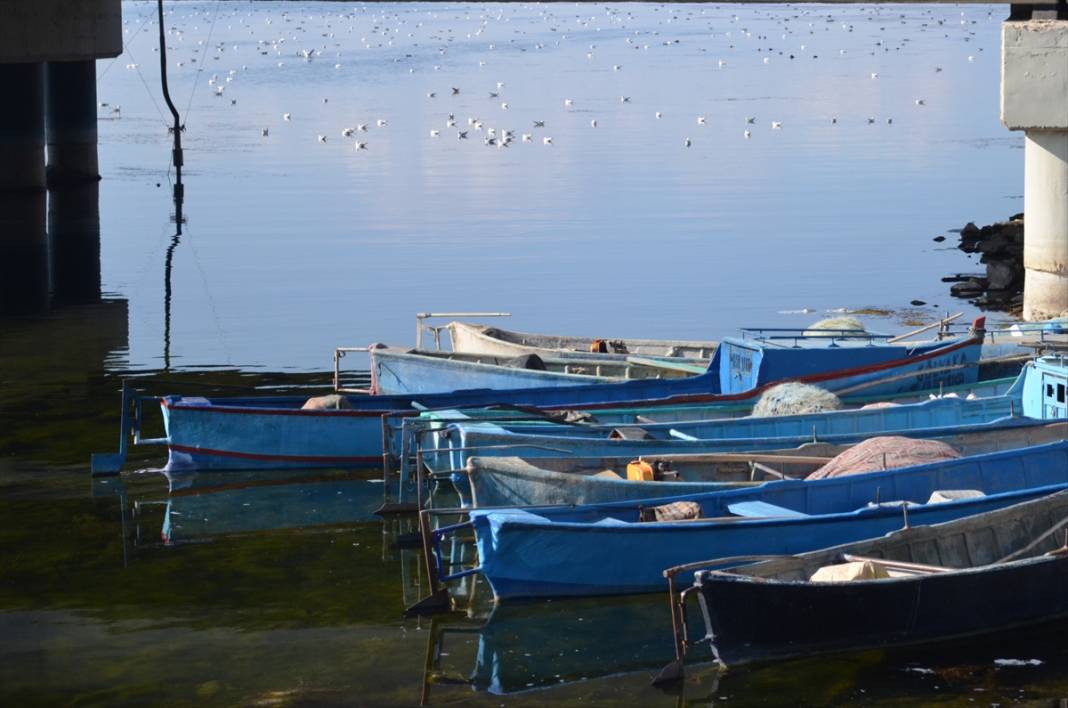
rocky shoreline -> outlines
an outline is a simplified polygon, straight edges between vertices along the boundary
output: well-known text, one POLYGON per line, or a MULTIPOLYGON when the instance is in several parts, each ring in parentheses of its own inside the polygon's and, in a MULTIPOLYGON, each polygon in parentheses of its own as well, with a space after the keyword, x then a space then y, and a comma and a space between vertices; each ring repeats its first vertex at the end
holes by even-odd
MULTIPOLYGON (((1019 314, 1023 303, 1024 270, 1023 257, 1024 229, 1024 215, 1020 213, 1012 216, 1006 221, 979 227, 970 222, 961 229, 958 248, 966 253, 981 253, 980 263, 986 266, 985 273, 975 274, 960 274, 944 277, 942 281, 953 283, 949 291, 952 296, 968 300, 981 309, 1019 314)), ((935 240, 944 240, 943 236, 935 240)))

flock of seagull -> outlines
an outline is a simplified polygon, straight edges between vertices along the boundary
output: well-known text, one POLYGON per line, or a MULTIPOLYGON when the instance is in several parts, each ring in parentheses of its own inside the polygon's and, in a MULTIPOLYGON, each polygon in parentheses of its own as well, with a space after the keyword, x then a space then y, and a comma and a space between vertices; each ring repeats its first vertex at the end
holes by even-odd
MULTIPOLYGON (((585 38, 578 62, 599 62, 603 44, 612 43, 609 57, 618 56, 620 47, 645 52, 660 47, 670 48, 698 38, 722 41, 722 50, 738 58, 742 42, 750 42, 760 54, 760 64, 820 57, 808 45, 821 43, 817 30, 853 33, 859 26, 834 16, 838 8, 761 7, 747 9, 753 16, 746 20, 722 7, 661 5, 650 8, 657 19, 654 30, 628 5, 604 6, 601 14, 588 14, 592 8, 575 6, 570 14, 556 6, 469 7, 449 10, 448 22, 437 21, 447 12, 434 9, 404 10, 395 5, 377 7, 362 5, 322 13, 320 5, 308 5, 281 11, 279 17, 260 11, 230 10, 228 31, 247 29, 260 56, 274 55, 278 70, 285 70, 291 60, 298 65, 337 59, 332 67, 345 78, 338 32, 367 32, 360 40, 360 49, 390 54, 394 64, 406 65, 410 75, 429 67, 416 59, 416 52, 436 52, 432 71, 440 71, 455 53, 485 68, 498 42, 485 43, 481 36, 510 29, 509 24, 525 19, 536 26, 537 37, 555 36, 552 46, 566 50, 575 44, 572 32, 585 38), (307 43, 313 36, 319 47, 290 50, 292 43, 307 43), (602 42, 588 43, 590 33, 611 30, 602 42), (451 25, 469 22, 472 30, 462 37, 451 25), (772 39, 764 23, 770 21, 782 39, 772 39), (472 48, 481 49, 476 60, 467 57, 472 48), (746 28, 750 21, 762 25, 762 31, 746 28), (662 39, 667 32, 678 33, 678 38, 662 39), (814 38, 796 42, 790 35, 814 38), (523 17, 523 12, 536 13, 536 18, 523 17)), ((472 115, 457 118, 458 104, 446 106, 437 125, 424 128, 431 139, 450 137, 460 141, 480 141, 488 147, 505 148, 517 143, 555 144, 544 117, 532 120, 525 128, 492 126, 512 114, 514 100, 505 95, 506 82, 498 81, 485 92, 500 121, 472 115)), ((175 69, 199 62, 196 72, 206 74, 209 53, 216 62, 239 45, 209 41, 220 19, 210 11, 193 12, 184 19, 200 32, 199 22, 211 23, 207 40, 197 40, 195 48, 183 43, 186 34, 172 12, 167 30, 176 58, 175 69)), ((868 47, 869 56, 887 55, 908 47, 909 38, 889 41, 883 33, 889 21, 907 22, 899 10, 876 5, 852 8, 874 24, 861 28, 879 38, 868 47)), ((959 28, 950 35, 948 12, 937 6, 923 10, 917 31, 942 30, 947 39, 973 41, 975 20, 960 12, 959 28)), ((599 106, 600 115, 588 118, 588 128, 596 130, 613 115, 605 109, 603 94, 599 99, 560 97, 568 121, 599 106)), ((369 150, 371 129, 386 130, 390 123, 384 117, 343 127, 338 134, 358 152, 369 150)), ((445 84, 424 92, 427 101, 469 100, 481 91, 445 84)), ((213 74, 207 82, 216 97, 221 97, 249 66, 213 74)), ((730 64, 724 58, 694 67, 692 56, 678 61, 679 70, 723 70, 730 64)), ((512 37, 502 47, 522 52, 546 50, 545 40, 528 42, 512 37)), ((751 139, 758 126, 758 116, 748 115, 739 127, 741 138, 751 139)), ((618 109, 634 111, 641 102, 630 95, 618 95, 618 109)), ((709 125, 711 116, 699 113, 688 119, 697 131, 709 125)), ((626 75, 623 64, 615 60, 603 64, 604 70, 626 75)), ((676 139, 687 149, 696 143, 690 134, 676 133, 676 139)), ((320 129, 312 133, 318 143, 328 143, 332 132, 320 129)), ((866 123, 893 125, 893 118, 870 115, 866 123)), ((772 131, 784 130, 784 119, 761 121, 772 131)), ((652 121, 663 121, 669 115, 665 110, 649 110, 652 121)), ((268 141, 277 125, 262 126, 260 136, 268 141)), ((294 112, 281 113, 282 124, 293 124, 294 112)), ((912 101, 917 108, 927 105, 927 99, 918 96, 912 101)), ((839 125, 839 115, 825 117, 830 125, 839 125)), ((879 81, 880 72, 869 72, 871 81, 879 81)), ((136 61, 126 67, 139 72, 136 61)), ((702 45, 698 51, 704 55, 710 48, 702 45)), ((527 34, 512 28, 512 34, 527 34)))

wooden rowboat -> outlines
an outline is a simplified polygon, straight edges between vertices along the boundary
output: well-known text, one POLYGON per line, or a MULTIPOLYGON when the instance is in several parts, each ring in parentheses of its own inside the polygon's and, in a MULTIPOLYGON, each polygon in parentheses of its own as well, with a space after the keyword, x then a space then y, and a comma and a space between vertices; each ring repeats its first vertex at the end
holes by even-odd
POLYGON ((675 591, 674 577, 697 570, 693 586, 703 610, 702 616, 714 656, 726 665, 826 652, 919 643, 988 633, 1068 616, 1068 544, 1064 543, 1068 520, 1068 491, 973 516, 930 526, 907 527, 882 537, 799 555, 782 557, 724 571, 699 570, 699 563, 670 569, 664 574, 672 580, 672 612, 676 634, 677 659, 657 676, 660 683, 680 678, 685 650, 685 602, 675 591), (867 578, 832 582, 813 580, 814 573, 831 565, 867 578))

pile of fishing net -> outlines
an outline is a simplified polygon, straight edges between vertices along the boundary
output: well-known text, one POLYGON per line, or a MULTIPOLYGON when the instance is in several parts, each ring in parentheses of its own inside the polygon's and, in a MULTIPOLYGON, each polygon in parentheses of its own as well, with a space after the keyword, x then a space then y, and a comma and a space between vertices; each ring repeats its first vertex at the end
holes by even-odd
POLYGON ((866 331, 864 326, 857 318, 850 316, 840 316, 823 319, 811 325, 805 331, 803 335, 809 337, 824 334, 826 330, 863 333, 866 331))
POLYGON ((842 406, 840 399, 834 394, 816 386, 794 382, 788 382, 770 387, 761 396, 750 414, 754 417, 765 417, 823 412, 839 410, 842 406))
POLYGON ((879 436, 864 441, 839 454, 827 463, 807 476, 807 480, 841 477, 850 475, 960 458, 960 453, 953 447, 941 441, 912 439, 899 436, 879 436))

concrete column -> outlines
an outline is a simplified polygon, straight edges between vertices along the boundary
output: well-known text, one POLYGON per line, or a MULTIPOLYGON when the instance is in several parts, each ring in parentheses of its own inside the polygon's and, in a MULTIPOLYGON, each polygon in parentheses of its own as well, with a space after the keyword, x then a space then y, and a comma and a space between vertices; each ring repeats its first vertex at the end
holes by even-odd
POLYGON ((97 118, 95 60, 65 62, 49 62, 46 69, 45 88, 47 155, 47 179, 49 186, 80 183, 100 180, 97 152, 97 118))
POLYGON ((4 98, 4 109, 0 111, 0 192, 19 190, 39 190, 45 188, 43 63, 17 63, 12 64, 0 64, 0 93, 4 98))
POLYGON ((1024 245, 1025 289, 1024 318, 1030 320, 1047 319, 1068 312, 1068 131, 1052 131, 1030 130, 1025 133, 1025 241, 1024 245))
POLYGON ((1002 35, 1001 119, 1008 129, 1025 131, 1024 263, 1025 267, 1024 318, 1031 321, 1046 319, 1068 313, 1068 19, 1060 18, 1060 7, 1050 12, 1042 10, 1056 19, 1035 19, 1004 22, 1002 35))
POLYGON ((50 246, 52 301, 55 306, 98 302, 101 298, 100 229, 99 212, 99 183, 93 182, 49 190, 48 215, 48 238, 50 246))

